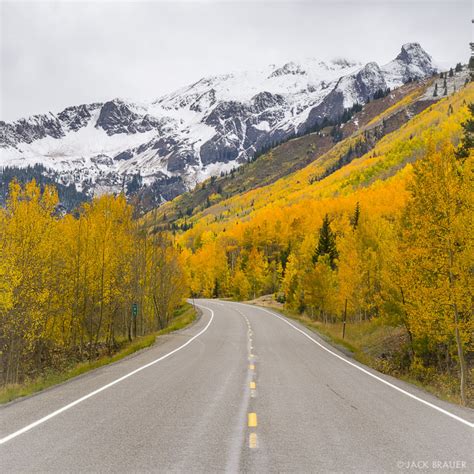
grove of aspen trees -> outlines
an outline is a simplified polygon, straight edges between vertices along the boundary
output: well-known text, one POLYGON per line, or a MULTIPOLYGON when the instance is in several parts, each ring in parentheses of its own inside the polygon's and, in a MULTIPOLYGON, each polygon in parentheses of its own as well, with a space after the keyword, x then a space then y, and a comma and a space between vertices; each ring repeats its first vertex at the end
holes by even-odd
POLYGON ((147 235, 132 217, 133 210, 122 195, 116 197, 105 195, 85 204, 74 214, 57 215, 58 198, 55 188, 46 186, 42 191, 33 180, 23 187, 15 182, 11 183, 6 208, 0 210, 0 384, 16 384, 42 374, 46 370, 61 370, 73 361, 92 360, 102 354, 112 353, 119 343, 166 327, 175 309, 182 304, 187 292, 181 257, 169 237, 161 234, 147 235), (132 317, 131 307, 135 303, 138 309, 136 318, 132 317))
POLYGON ((227 297, 245 300, 272 293, 291 310, 326 324, 340 322, 345 314, 349 323, 376 321, 384 325, 403 328, 407 340, 399 366, 417 375, 444 373, 455 374, 462 401, 466 402, 467 390, 472 395, 472 379, 473 339, 474 186, 473 175, 474 89, 471 83, 461 91, 428 108, 397 131, 385 137, 367 154, 316 183, 310 177, 321 173, 318 162, 274 184, 223 201, 188 220, 191 228, 179 237, 187 255, 192 292, 197 295, 227 297))

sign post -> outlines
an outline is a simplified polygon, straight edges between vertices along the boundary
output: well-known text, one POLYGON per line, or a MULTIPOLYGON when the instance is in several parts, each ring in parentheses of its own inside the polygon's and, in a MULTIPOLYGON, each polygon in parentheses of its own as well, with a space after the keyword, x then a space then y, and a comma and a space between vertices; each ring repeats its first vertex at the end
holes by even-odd
POLYGON ((345 300, 345 306, 344 310, 343 323, 342 337, 344 340, 345 336, 346 325, 347 313, 347 297, 345 300))
POLYGON ((132 303, 132 318, 134 329, 134 334, 136 338, 137 336, 137 323, 138 307, 138 303, 134 303, 136 302, 132 303))

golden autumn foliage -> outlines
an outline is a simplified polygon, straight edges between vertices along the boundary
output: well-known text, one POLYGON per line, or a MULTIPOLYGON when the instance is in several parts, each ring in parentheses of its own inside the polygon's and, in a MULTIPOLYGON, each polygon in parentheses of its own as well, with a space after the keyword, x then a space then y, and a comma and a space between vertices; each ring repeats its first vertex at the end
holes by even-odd
POLYGON ((474 275, 472 271, 474 260, 474 158, 472 154, 464 160, 456 158, 452 145, 444 144, 437 150, 431 146, 426 156, 415 165, 413 178, 409 185, 411 197, 405 209, 401 227, 402 239, 400 256, 401 280, 408 323, 412 336, 423 345, 424 352, 435 352, 441 347, 447 348, 448 354, 456 353, 461 366, 461 394, 464 398, 467 375, 464 351, 472 351, 474 329, 473 308, 474 275))
POLYGON ((467 103, 474 101, 474 86, 472 82, 459 92, 436 103, 409 121, 398 130, 385 136, 368 153, 319 180, 310 179, 318 175, 350 146, 351 138, 338 144, 320 159, 305 168, 274 183, 222 201, 189 218, 192 228, 178 236, 180 244, 187 249, 187 264, 194 294, 207 297, 230 296, 239 299, 250 299, 272 292, 289 307, 326 322, 341 320, 345 309, 348 321, 356 322, 378 318, 386 324, 405 327, 408 337, 409 365, 426 367, 436 366, 438 370, 451 370, 453 365, 458 367, 462 376, 461 397, 465 398, 466 373, 465 357, 473 351, 472 287, 473 243, 473 198, 472 155, 462 160, 455 156, 455 150, 463 136, 463 123, 471 116, 467 103), (326 255, 316 255, 321 226, 326 215, 330 217, 330 229, 336 242, 337 256, 333 263, 326 255))
POLYGON ((186 294, 186 284, 182 270, 181 256, 167 238, 161 235, 150 236, 142 232, 132 217, 132 209, 123 196, 102 196, 83 206, 76 215, 57 216, 58 197, 54 188, 47 187, 42 191, 33 181, 22 187, 14 181, 11 185, 6 209, 0 211, 0 363, 2 383, 15 383, 39 374, 46 368, 59 368, 69 360, 93 359, 101 350, 113 351, 118 340, 144 334, 166 327, 174 309, 181 304, 186 294), (131 312, 132 303, 138 303, 139 310, 136 318, 132 321, 131 312))

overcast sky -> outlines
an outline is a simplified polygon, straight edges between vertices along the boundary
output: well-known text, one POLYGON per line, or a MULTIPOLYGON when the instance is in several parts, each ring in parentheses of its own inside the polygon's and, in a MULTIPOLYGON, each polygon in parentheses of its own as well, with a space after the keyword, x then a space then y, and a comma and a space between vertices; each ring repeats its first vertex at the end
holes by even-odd
POLYGON ((230 1, 124 1, 97 0, 92 2, 76 1, 0 1, 0 48, 1 54, 0 89, 0 120, 11 120, 37 113, 56 112, 67 106, 121 97, 140 100, 154 98, 208 75, 255 68, 272 63, 278 64, 305 57, 328 58, 335 56, 384 63, 394 58, 403 43, 417 41, 437 60, 453 64, 459 61, 467 62, 472 31, 470 21, 473 14, 470 0, 408 0, 402 1, 386 0, 230 1))

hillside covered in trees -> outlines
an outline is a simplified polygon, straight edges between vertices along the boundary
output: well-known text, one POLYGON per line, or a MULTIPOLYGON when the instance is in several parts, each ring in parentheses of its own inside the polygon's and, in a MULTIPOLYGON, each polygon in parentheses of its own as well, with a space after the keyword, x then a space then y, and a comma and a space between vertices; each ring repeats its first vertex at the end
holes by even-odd
POLYGON ((458 381, 454 389, 463 403, 473 402, 473 273, 473 159, 472 142, 474 86, 470 84, 432 105, 395 130, 386 134, 365 152, 365 142, 369 137, 363 132, 349 136, 306 167, 271 184, 221 200, 176 221, 175 228, 187 229, 177 234, 193 295, 208 297, 230 297, 245 301, 266 294, 273 294, 290 309, 328 324, 335 324, 346 315, 348 323, 359 324, 374 321, 385 326, 401 328, 404 335, 396 357, 387 362, 389 371, 407 373, 421 381, 434 381, 438 376, 447 374, 458 381))
POLYGON ((436 79, 429 78, 422 81, 410 82, 386 94, 381 94, 363 106, 357 104, 346 110, 337 120, 325 121, 319 126, 291 137, 280 144, 276 144, 264 153, 256 155, 252 160, 229 172, 223 173, 197 185, 194 189, 157 208, 146 217, 146 221, 150 222, 154 228, 167 229, 173 228, 186 229, 188 217, 229 198, 273 183, 278 180, 319 160, 323 160, 328 151, 340 141, 354 135, 362 137, 356 146, 340 158, 339 162, 333 164, 333 170, 347 163, 354 158, 360 156, 373 147, 375 143, 385 135, 399 128, 411 118, 439 99, 433 98, 429 91, 436 79), (175 224, 180 218, 184 218, 180 225, 175 224))

